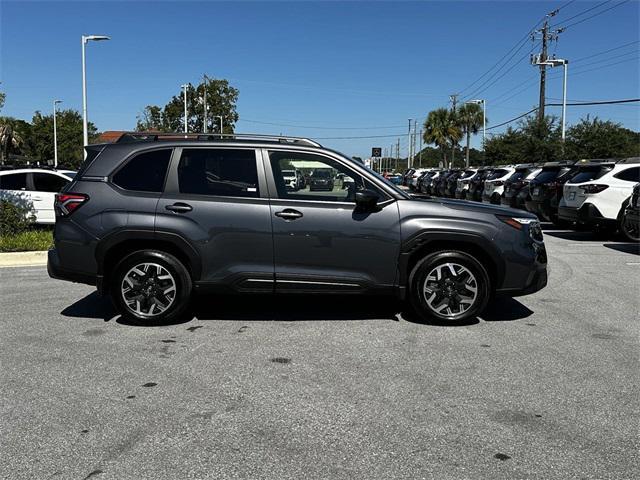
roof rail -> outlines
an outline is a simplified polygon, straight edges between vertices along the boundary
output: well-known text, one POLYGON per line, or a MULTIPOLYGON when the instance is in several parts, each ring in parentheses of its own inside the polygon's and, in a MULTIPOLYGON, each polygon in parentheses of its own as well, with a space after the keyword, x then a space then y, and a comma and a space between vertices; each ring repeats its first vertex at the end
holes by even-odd
POLYGON ((256 134, 215 134, 189 133, 183 133, 135 132, 124 132, 121 136, 115 143, 151 142, 172 140, 176 141, 180 140, 195 141, 240 141, 262 143, 272 143, 309 146, 321 148, 322 145, 308 138, 270 135, 256 134))
POLYGON ((628 157, 630 158, 625 158, 618 161, 617 163, 624 164, 635 164, 640 163, 640 157, 628 157))

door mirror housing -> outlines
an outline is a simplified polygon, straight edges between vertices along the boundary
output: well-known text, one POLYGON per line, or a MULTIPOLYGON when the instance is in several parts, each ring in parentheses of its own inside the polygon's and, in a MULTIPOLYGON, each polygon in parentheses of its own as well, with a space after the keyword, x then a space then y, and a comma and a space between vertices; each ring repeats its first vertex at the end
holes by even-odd
POLYGON ((368 189, 364 189, 355 192, 355 199, 356 207, 360 209, 367 210, 372 210, 376 208, 378 200, 378 195, 375 191, 368 189))

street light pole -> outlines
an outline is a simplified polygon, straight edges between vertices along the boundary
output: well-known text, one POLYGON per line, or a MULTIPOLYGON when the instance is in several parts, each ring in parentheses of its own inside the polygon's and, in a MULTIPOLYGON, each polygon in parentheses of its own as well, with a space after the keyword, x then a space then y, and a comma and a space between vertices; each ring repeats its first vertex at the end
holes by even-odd
POLYGON ((188 121, 187 114, 187 90, 188 84, 182 84, 181 86, 183 90, 184 100, 184 133, 188 133, 188 128, 187 119, 188 121))
POLYGON ((204 116, 203 133, 207 133, 207 122, 208 118, 207 105, 207 86, 208 78, 206 74, 204 74, 204 80, 203 78, 204 84, 203 102, 204 108, 204 116))
POLYGON ((58 163, 58 154, 57 133, 57 122, 56 124, 57 111, 56 106, 63 101, 60 100, 54 100, 53 105, 53 120, 54 142, 54 168, 57 169, 58 163))
POLYGON ((220 127, 220 135, 224 134, 223 133, 223 116, 219 115, 218 115, 214 117, 219 119, 220 127))
POLYGON ((566 121, 566 112, 567 90, 567 79, 568 61, 564 59, 563 64, 564 71, 563 86, 563 96, 562 119, 562 142, 565 143, 566 121))
MULTIPOLYGON (((110 37, 103 35, 82 35, 81 39, 82 51, 82 72, 83 106, 83 147, 88 145, 88 130, 87 107, 87 98, 86 75, 86 57, 85 48, 88 41, 97 41, 110 40, 110 37)), ((84 151, 84 157, 86 160, 86 151, 84 151)))

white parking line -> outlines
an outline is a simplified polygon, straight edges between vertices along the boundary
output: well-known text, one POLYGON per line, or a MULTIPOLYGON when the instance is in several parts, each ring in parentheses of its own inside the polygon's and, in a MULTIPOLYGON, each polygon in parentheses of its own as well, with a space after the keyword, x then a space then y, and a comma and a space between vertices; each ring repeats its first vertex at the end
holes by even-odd
POLYGON ((627 262, 626 265, 640 265, 640 262, 627 262))

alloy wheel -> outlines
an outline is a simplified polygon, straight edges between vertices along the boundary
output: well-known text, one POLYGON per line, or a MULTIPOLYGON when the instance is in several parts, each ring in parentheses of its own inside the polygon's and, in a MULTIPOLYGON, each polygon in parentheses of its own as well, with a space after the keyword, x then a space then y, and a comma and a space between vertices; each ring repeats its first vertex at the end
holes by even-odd
POLYGON ((469 269, 460 264, 451 262, 438 265, 432 269, 426 277, 423 288, 423 296, 428 306, 434 313, 446 317, 455 317, 461 315, 472 307, 478 298, 478 286, 476 278, 469 269))
POLYGON ((124 276, 121 286, 121 294, 125 304, 132 312, 140 316, 150 318, 159 315, 167 310, 174 302, 176 295, 176 283, 174 278, 166 268, 156 263, 140 263, 129 270, 124 276))

